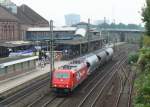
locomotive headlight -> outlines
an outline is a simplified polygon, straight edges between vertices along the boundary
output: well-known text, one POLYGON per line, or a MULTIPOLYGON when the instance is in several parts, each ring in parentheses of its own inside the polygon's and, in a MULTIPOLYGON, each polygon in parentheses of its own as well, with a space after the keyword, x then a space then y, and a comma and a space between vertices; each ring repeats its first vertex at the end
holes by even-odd
POLYGON ((54 87, 58 86, 56 85, 55 83, 54 87))

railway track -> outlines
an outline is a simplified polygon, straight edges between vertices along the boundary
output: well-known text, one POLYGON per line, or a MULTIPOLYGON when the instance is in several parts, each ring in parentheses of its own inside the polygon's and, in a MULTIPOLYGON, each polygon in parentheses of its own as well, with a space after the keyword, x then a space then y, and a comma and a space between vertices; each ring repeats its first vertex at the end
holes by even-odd
MULTIPOLYGON (((134 82, 134 80, 136 73, 134 72, 128 72, 131 71, 127 69, 127 64, 123 64, 125 65, 120 68, 122 73, 123 73, 123 74, 125 78, 123 80, 123 78, 120 80, 121 82, 119 94, 118 94, 116 102, 114 106, 115 107, 129 107, 131 106, 131 102, 132 98, 131 99, 132 95, 132 91, 134 82)), ((133 47, 129 48, 132 49, 132 48, 133 47)), ((134 51, 134 48, 133 49, 134 51)))
MULTIPOLYGON (((96 103, 100 97, 103 93, 103 92, 106 88, 107 86, 108 88, 108 84, 110 84, 113 79, 113 78, 118 70, 121 64, 121 62, 119 62, 115 64, 108 73, 105 74, 95 85, 84 98, 80 103, 78 106, 79 107, 85 107, 83 106, 87 107, 87 106, 91 107, 95 107, 96 103)), ((124 61, 123 59, 125 58, 121 59, 124 61)))
POLYGON ((134 80, 136 76, 136 75, 135 71, 132 76, 133 76, 131 81, 129 94, 128 107, 132 107, 132 93, 134 84, 134 80))
MULTIPOLYGON (((103 74, 104 76, 104 73, 108 72, 110 67, 114 65, 115 65, 115 62, 116 64, 122 54, 126 54, 125 53, 124 51, 120 51, 120 52, 116 54, 113 58, 112 63, 114 63, 109 65, 111 66, 107 67, 109 69, 104 70, 104 67, 106 67, 106 66, 102 66, 94 72, 95 74, 94 76, 92 73, 92 77, 95 76, 97 76, 93 78, 95 79, 93 79, 90 81, 89 81, 87 85, 83 87, 85 88, 82 89, 82 92, 86 92, 86 90, 90 88, 94 83, 95 85, 95 83, 98 79, 102 77, 103 74), (101 73, 96 73, 99 72, 101 73)), ((109 64, 108 62, 107 64, 109 64)))
MULTIPOLYGON (((117 92, 114 91, 113 93, 115 93, 111 96, 109 97, 111 98, 106 99, 104 96, 103 99, 105 99, 109 101, 104 101, 104 104, 102 105, 99 104, 99 106, 108 107, 129 107, 131 106, 132 94, 133 85, 135 74, 135 72, 129 72, 128 68, 127 67, 127 63, 125 63, 120 67, 119 71, 118 76, 120 83, 118 86, 115 87, 118 87, 119 91, 117 92), (121 74, 122 72, 122 76, 121 74)), ((131 51, 131 49, 135 49, 131 47, 129 50, 131 51)))
POLYGON ((45 107, 56 99, 58 97, 56 95, 52 95, 48 94, 46 95, 41 97, 33 102, 29 105, 26 107, 45 107))
MULTIPOLYGON (((86 95, 89 90, 89 92, 91 91, 86 88, 90 88, 91 85, 91 90, 93 87, 93 85, 92 84, 88 85, 90 87, 84 88, 87 90, 83 96, 82 88, 80 86, 80 90, 82 90, 77 93, 77 94, 81 94, 79 95, 74 95, 73 97, 69 97, 69 99, 62 104, 61 107, 80 107, 81 106, 85 107, 83 106, 90 107, 88 106, 93 107, 91 106, 96 107, 101 107, 99 106, 106 107, 114 107, 114 105, 111 105, 113 104, 117 101, 115 101, 116 98, 114 97, 116 93, 118 97, 118 94, 117 93, 119 89, 118 88, 123 84, 120 84, 121 80, 121 77, 119 81, 119 76, 117 71, 116 76, 118 80, 115 80, 114 78, 114 83, 108 82, 108 85, 103 85, 104 88, 101 87, 94 92, 94 93, 98 94, 99 92, 99 95, 95 96, 90 96, 91 97, 86 99, 86 98, 84 97, 89 95, 86 95), (107 95, 109 94, 108 92, 110 91, 112 95, 107 95), (110 103, 111 102, 113 103, 111 104, 104 104, 106 103, 110 103), (86 103, 82 104, 80 103, 84 102, 86 103), (117 85, 116 82, 116 81, 118 81, 117 85), (97 90, 101 90, 102 91, 97 91, 97 90), (87 99, 84 101, 82 100, 87 99), (107 106, 108 105, 110 106, 107 106)), ((123 56, 129 54, 127 53, 134 49, 136 50, 137 49, 133 46, 130 46, 130 48, 125 48, 124 46, 124 51, 120 51, 118 54, 117 56, 116 54, 114 58, 118 60, 122 57, 119 53, 125 54, 123 56)), ((127 59, 126 57, 126 61, 122 62, 122 63, 118 69, 119 70, 121 70, 123 65, 124 67, 127 63, 127 59)), ((98 81, 98 79, 95 79, 97 77, 93 77, 93 80, 90 81, 94 81, 94 82, 90 82, 94 84, 95 81, 96 80, 98 81)), ((128 101, 130 102, 128 104, 130 105, 132 90, 131 88, 130 94, 131 92, 130 97, 128 101)), ((117 107, 125 107, 121 105, 119 106, 117 107)), ((105 68, 105 72, 109 70, 108 69, 106 70, 105 68)), ((103 83, 101 84, 105 84, 107 83, 103 83)), ((131 85, 132 87, 132 84, 131 85)))
MULTIPOLYGON (((44 96, 43 96, 39 98, 27 106, 30 107, 43 107, 43 105, 47 105, 47 104, 52 106, 54 104, 50 105, 52 104, 47 102, 53 102, 51 103, 56 102, 58 101, 55 101, 62 98, 57 98, 56 100, 56 96, 49 94, 44 96)), ((83 93, 87 92, 86 91, 87 88, 88 90, 89 86, 90 88, 93 83, 94 82, 99 78, 103 77, 101 76, 105 74, 103 73, 107 73, 105 72, 109 70, 104 70, 103 71, 104 67, 101 67, 91 76, 92 81, 89 81, 88 84, 87 83, 85 87, 83 87, 82 92, 83 93), (93 79, 92 80, 93 76, 93 75, 97 76, 93 79)), ((113 61, 113 63, 116 63, 118 61, 113 61)), ((120 51, 118 55, 123 53, 121 52, 120 51)), ((60 103, 62 103, 67 99, 63 99, 63 102, 60 103)), ((109 65, 112 66, 112 64, 109 65)), ((88 78, 89 80, 90 78, 91 77, 88 78)), ((56 104, 59 105, 61 104, 56 104)), ((56 105, 55 107, 57 107, 56 105)))
MULTIPOLYGON (((125 54, 124 49, 123 51, 119 51, 115 56, 113 61, 110 63, 106 65, 108 66, 104 66, 106 67, 100 71, 97 72, 97 71, 93 73, 97 75, 92 76, 94 75, 91 75, 92 79, 90 81, 86 80, 87 84, 84 84, 83 82, 82 86, 78 87, 80 88, 80 91, 76 93, 73 94, 80 94, 80 96, 75 95, 72 99, 72 96, 70 99, 69 97, 67 101, 65 101, 65 103, 60 106, 63 107, 68 107, 72 106, 73 107, 77 107, 82 98, 86 96, 82 94, 87 94, 87 92, 91 91, 89 90, 92 86, 93 88, 95 84, 100 78, 102 78, 104 74, 106 74, 109 70, 110 72, 110 68, 114 65, 121 56, 120 54, 125 54), (77 99, 75 98, 76 96, 77 98, 77 99), (117 57, 117 60, 116 59, 117 57), (67 103, 68 102, 70 103, 67 103)), ((90 97, 93 98, 95 97, 90 97)), ((93 100, 92 98, 91 100, 93 100)))
MULTIPOLYGON (((18 106, 16 105, 15 104, 19 102, 21 104, 21 103, 24 104, 22 100, 31 95, 35 92, 41 89, 43 89, 47 87, 49 87, 49 83, 48 85, 49 81, 49 78, 48 77, 43 79, 42 79, 37 82, 36 80, 32 85, 29 86, 31 87, 27 87, 13 94, 13 95, 8 97, 0 102, 0 105, 3 106, 8 106, 9 107, 14 105, 14 106, 18 106)), ((17 107, 21 106, 23 105, 17 105, 19 106, 17 107)), ((43 91, 45 90, 41 90, 43 91)))
MULTIPOLYGON (((87 93, 91 87, 93 87, 95 85, 95 81, 99 80, 97 79, 104 77, 102 76, 107 74, 106 73, 110 71, 110 67, 111 67, 123 56, 121 55, 125 55, 127 52, 124 51, 128 50, 127 46, 120 46, 118 49, 119 51, 115 53, 114 59, 111 63, 104 67, 102 67, 95 72, 88 79, 87 77, 87 81, 83 82, 83 84, 77 89, 76 89, 74 93, 73 91, 73 95, 66 97, 59 97, 55 95, 53 95, 49 90, 48 93, 43 94, 45 93, 40 94, 40 96, 35 95, 31 95, 34 93, 40 93, 40 91, 38 92, 36 92, 44 87, 48 89, 50 89, 49 86, 49 82, 45 77, 45 82, 43 79, 43 82, 38 82, 34 84, 34 86, 31 85, 31 86, 24 89, 14 94, 14 95, 7 98, 1 102, 0 103, 1 105, 5 105, 9 106, 16 105, 15 107, 46 107, 50 106, 55 107, 67 107, 74 106, 73 103, 77 103, 75 105, 77 106, 81 100, 82 99, 85 97, 85 93, 87 93), (31 96, 32 99, 30 102, 25 100, 29 97, 27 96, 31 96), (81 95, 77 98, 77 102, 76 100, 76 96, 76 95, 81 95), (69 98, 71 99, 75 99, 75 100, 71 101, 70 102, 69 98), (71 106, 66 106, 65 104, 69 105, 71 106), (33 99, 34 99, 36 100, 33 101, 33 99), (20 102, 19 103, 19 104, 16 103, 20 102), (66 104, 69 103, 71 104, 66 104), (94 76, 94 80, 93 78, 94 76), (37 96, 35 97, 33 96, 37 96), (39 102, 41 103, 38 103, 39 102)), ((105 81, 101 82, 101 87, 102 86, 105 84, 102 84, 105 81)), ((109 88, 113 86, 111 84, 111 86, 109 88)), ((99 99, 98 96, 97 99, 99 99)), ((132 88, 131 91, 132 93, 132 88)), ((94 103, 93 106, 95 105, 94 103)))
MULTIPOLYGON (((122 79, 122 84, 120 85, 121 89, 119 93, 119 95, 116 102, 115 107, 130 107, 131 105, 131 101, 132 93, 133 85, 135 74, 135 72, 129 72, 128 76, 127 74, 125 74, 126 78, 124 81, 122 79)), ((122 71, 125 73, 124 69, 122 67, 122 71)))
POLYGON ((48 106, 53 107, 57 107, 61 106, 61 104, 67 99, 63 98, 56 97, 53 101, 50 100, 45 103, 44 104, 42 107, 50 107, 48 106))
MULTIPOLYGON (((51 94, 46 94, 48 95, 43 96, 36 100, 32 103, 27 106, 28 107, 45 107, 42 105, 47 105, 47 104, 53 107, 58 107, 58 106, 55 106, 57 105, 61 106, 59 105, 62 104, 63 104, 64 101, 68 99, 69 98, 64 97, 66 98, 62 98, 64 99, 61 103, 53 105, 53 102, 60 102, 55 100, 62 99, 61 97, 57 96, 54 94, 52 94, 53 92, 50 92, 51 94), (48 102, 52 102, 52 103, 48 103, 48 102)), ((98 72, 97 70, 97 76, 95 73, 93 76, 96 76, 94 80, 87 82, 89 84, 85 84, 86 86, 82 88, 83 87, 80 87, 82 91, 81 93, 86 93, 86 89, 90 88, 88 87, 92 85, 94 81, 97 81, 95 80, 99 78, 103 75, 105 75, 103 74, 107 72, 104 72, 108 70, 103 70, 105 67, 102 68, 98 70, 101 70, 103 72, 98 72)), ((92 76, 89 78, 88 77, 89 80, 93 78, 92 76)), ((112 66, 112 64, 109 64, 109 66, 112 66)), ((116 61, 113 62, 116 63, 116 61)))

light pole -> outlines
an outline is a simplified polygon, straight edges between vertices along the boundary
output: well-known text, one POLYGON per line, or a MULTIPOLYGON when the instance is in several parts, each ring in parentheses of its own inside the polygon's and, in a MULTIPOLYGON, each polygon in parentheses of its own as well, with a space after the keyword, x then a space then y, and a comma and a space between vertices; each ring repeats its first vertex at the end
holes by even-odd
POLYGON ((50 85, 52 88, 52 83, 51 85, 52 81, 52 77, 54 68, 54 53, 53 44, 54 40, 53 35, 53 22, 54 21, 50 20, 50 85))
POLYGON ((82 53, 82 38, 80 38, 80 57, 82 53))
MULTIPOLYGON (((102 40, 102 32, 100 28, 99 30, 99 40, 101 41, 102 40)), ((103 42, 99 42, 99 47, 103 48, 102 47, 103 44, 101 43, 103 42)))
POLYGON ((110 46, 110 39, 109 30, 107 33, 108 33, 107 37, 108 35, 108 43, 110 46))
POLYGON ((88 53, 90 50, 90 38, 89 31, 90 27, 89 29, 90 23, 90 19, 88 19, 87 31, 88 43, 88 53))

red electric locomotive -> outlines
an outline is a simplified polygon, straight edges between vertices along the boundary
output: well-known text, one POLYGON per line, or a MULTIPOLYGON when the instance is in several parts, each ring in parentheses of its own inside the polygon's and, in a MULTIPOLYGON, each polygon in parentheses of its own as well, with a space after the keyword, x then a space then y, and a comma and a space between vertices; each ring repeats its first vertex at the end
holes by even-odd
POLYGON ((53 73, 52 84, 53 89, 57 91, 58 93, 58 91, 69 92, 71 91, 77 86, 84 80, 87 78, 88 74, 87 71, 88 73, 88 68, 86 63, 81 60, 76 60, 72 61, 72 62, 68 64, 63 66, 57 70, 56 69, 53 73))

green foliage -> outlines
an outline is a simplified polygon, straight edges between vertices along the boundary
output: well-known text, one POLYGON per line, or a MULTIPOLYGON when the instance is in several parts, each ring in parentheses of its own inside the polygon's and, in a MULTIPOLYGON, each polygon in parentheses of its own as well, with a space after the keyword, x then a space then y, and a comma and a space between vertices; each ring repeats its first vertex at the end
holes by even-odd
POLYGON ((146 7, 142 9, 143 13, 142 11, 143 21, 144 23, 145 21, 145 27, 147 31, 148 32, 146 32, 149 37, 150 35, 150 0, 146 0, 146 7))
POLYGON ((137 62, 139 57, 139 53, 132 53, 130 54, 129 54, 128 58, 128 62, 129 64, 136 63, 137 62))
POLYGON ((150 74, 144 74, 140 75, 140 77, 136 80, 135 85, 136 94, 135 99, 135 103, 134 101, 135 105, 137 105, 141 104, 146 105, 150 104, 150 74))
POLYGON ((140 51, 138 63, 142 67, 142 71, 138 78, 136 80, 134 86, 135 86, 135 90, 136 94, 134 100, 134 106, 137 107, 150 107, 150 47, 146 47, 148 48, 144 48, 140 49, 140 51))
POLYGON ((141 36, 139 45, 141 49, 143 46, 143 40, 144 36, 141 36))
POLYGON ((143 48, 140 50, 140 54, 139 58, 138 63, 139 64, 144 67, 149 63, 150 63, 150 47, 148 48, 143 48))
POLYGON ((147 105, 141 104, 137 104, 133 107, 150 107, 150 104, 145 104, 147 105))
POLYGON ((150 36, 144 36, 143 41, 143 45, 146 47, 150 47, 150 36))
POLYGON ((113 29, 135 29, 144 30, 143 26, 142 28, 141 25, 131 24, 129 24, 128 25, 121 23, 117 24, 113 23, 110 24, 104 23, 101 24, 100 24, 96 27, 99 29, 110 29, 108 28, 113 29))

